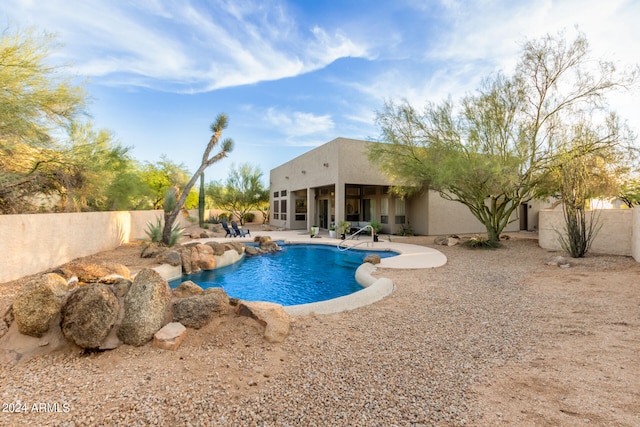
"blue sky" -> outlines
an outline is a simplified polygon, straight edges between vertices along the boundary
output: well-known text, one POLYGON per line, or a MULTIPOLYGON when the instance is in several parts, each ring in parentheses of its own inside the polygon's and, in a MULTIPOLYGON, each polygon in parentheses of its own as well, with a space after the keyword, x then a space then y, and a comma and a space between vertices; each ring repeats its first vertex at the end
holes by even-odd
MULTIPOLYGON (((640 63, 640 0, 491 0, 473 1, 451 0, 316 1, 244 0, 1 0, 0 15, 8 27, 32 27, 55 33, 62 47, 56 51, 54 60, 71 65, 69 70, 83 80, 92 101, 88 108, 96 127, 110 129, 123 145, 133 147, 132 156, 141 161, 157 162, 162 154, 195 172, 210 136, 209 126, 220 111, 229 115, 229 126, 223 135, 236 141, 230 157, 210 167, 205 174, 207 181, 225 179, 231 164, 248 162, 262 169, 267 184, 269 170, 315 147, 336 138, 377 139, 375 114, 388 99, 407 99, 417 107, 428 101, 438 102, 450 96, 454 99, 477 88, 482 78, 498 70, 512 71, 524 40, 564 30, 572 37, 576 26, 586 34, 595 55, 625 65, 640 63)), ((639 134, 640 120, 632 94, 617 94, 611 103, 639 134)))

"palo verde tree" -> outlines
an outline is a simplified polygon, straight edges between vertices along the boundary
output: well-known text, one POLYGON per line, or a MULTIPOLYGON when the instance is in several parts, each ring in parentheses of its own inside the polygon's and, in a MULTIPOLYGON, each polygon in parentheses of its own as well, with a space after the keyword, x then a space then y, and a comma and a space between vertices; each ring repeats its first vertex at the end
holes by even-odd
POLYGON ((55 164, 60 158, 55 134, 63 132, 84 110, 85 98, 82 88, 71 83, 62 73, 63 68, 49 64, 49 57, 54 44, 50 34, 39 34, 32 30, 11 32, 7 30, 0 37, 0 113, 0 213, 16 213, 28 210, 33 196, 48 193, 56 188, 57 174, 55 164))
POLYGON ((215 205, 226 211, 230 212, 239 219, 240 223, 244 223, 245 215, 250 211, 263 206, 269 199, 269 190, 264 187, 261 180, 263 175, 258 167, 252 167, 249 163, 244 163, 237 167, 232 165, 229 175, 224 184, 217 182, 211 183, 207 189, 207 194, 213 201, 215 205))
POLYGON ((228 120, 226 114, 219 114, 210 127, 212 135, 203 154, 201 163, 199 167, 185 186, 181 191, 173 208, 165 210, 163 231, 162 234, 162 240, 164 244, 169 245, 171 239, 172 227, 195 183, 208 167, 227 156, 233 150, 233 141, 228 138, 221 141, 222 131, 228 126, 228 120), (211 152, 217 147, 220 149, 214 154, 211 152))
MULTIPOLYGON (((635 81, 636 73, 618 73, 612 63, 592 60, 589 55, 588 44, 584 36, 580 35, 569 44, 561 34, 527 42, 512 78, 500 73, 486 79, 477 93, 464 96, 458 104, 448 100, 440 104, 428 103, 423 111, 418 111, 406 101, 399 103, 387 102, 383 111, 377 113, 377 122, 381 130, 381 139, 387 143, 371 144, 369 155, 397 184, 392 188, 397 194, 408 195, 428 189, 436 190, 446 199, 464 204, 485 227, 490 241, 497 242, 501 233, 511 220, 513 213, 519 206, 537 196, 541 182, 558 155, 558 147, 564 144, 562 130, 573 124, 584 111, 605 110, 606 95, 613 90, 627 88, 635 81)), ((601 145, 612 144, 611 140, 599 140, 601 145)), ((602 148, 594 143, 590 149, 602 148)))

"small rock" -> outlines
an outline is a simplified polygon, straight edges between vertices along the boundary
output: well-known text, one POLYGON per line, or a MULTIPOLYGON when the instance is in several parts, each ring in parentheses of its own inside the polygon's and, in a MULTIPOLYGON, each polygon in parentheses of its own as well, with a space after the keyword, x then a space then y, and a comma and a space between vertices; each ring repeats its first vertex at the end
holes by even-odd
POLYGON ((160 349, 169 350, 175 350, 179 347, 186 336, 186 330, 185 326, 178 322, 170 322, 154 334, 153 346, 160 349))
POLYGON ((370 263, 375 265, 380 263, 381 261, 381 259, 379 255, 377 254, 369 254, 364 258, 363 263, 370 263))

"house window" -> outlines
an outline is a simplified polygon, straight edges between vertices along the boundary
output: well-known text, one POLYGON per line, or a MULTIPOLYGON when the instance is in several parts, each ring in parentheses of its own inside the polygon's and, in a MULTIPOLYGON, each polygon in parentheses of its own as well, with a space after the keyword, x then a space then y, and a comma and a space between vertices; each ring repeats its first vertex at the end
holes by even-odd
POLYGON ((383 224, 388 224, 389 206, 389 201, 388 197, 385 197, 380 200, 381 204, 381 221, 379 221, 383 224))
POLYGON ((305 221, 306 219, 307 207, 307 200, 305 199, 296 199, 295 204, 296 202, 295 209, 295 220, 298 221, 305 221))
POLYGON ((279 201, 274 201, 273 204, 273 216, 275 220, 279 219, 279 201))
POLYGON ((279 192, 275 191, 273 194, 274 199, 275 198, 278 198, 279 196, 279 192))
POLYGON ((287 214, 286 216, 287 210, 287 201, 286 199, 284 200, 280 200, 280 219, 282 220, 286 220, 287 218, 287 214))
POLYGON ((361 221, 360 212, 361 190, 360 186, 347 185, 345 190, 346 190, 345 200, 346 220, 349 221, 361 221))
POLYGON ((396 199, 395 202, 395 224, 405 224, 406 220, 405 211, 405 200, 403 199, 396 199))
POLYGON ((287 190, 282 190, 280 193, 281 197, 285 197, 287 194, 287 190))

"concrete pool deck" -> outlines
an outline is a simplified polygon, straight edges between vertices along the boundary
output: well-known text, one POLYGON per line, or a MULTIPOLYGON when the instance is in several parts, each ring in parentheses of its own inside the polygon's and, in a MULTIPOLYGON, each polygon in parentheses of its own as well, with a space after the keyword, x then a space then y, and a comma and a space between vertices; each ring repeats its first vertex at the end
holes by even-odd
POLYGON ((320 237, 310 238, 309 233, 297 230, 291 231, 262 231, 254 230, 253 235, 240 238, 211 238, 202 240, 220 242, 237 241, 246 243, 253 242, 254 236, 270 236, 273 241, 282 241, 289 243, 322 244, 336 246, 341 243, 346 247, 362 250, 390 250, 398 253, 399 255, 382 259, 380 264, 375 265, 379 268, 406 269, 422 269, 439 267, 447 263, 446 256, 436 249, 427 247, 403 243, 401 236, 391 236, 391 242, 387 236, 381 236, 380 242, 372 242, 371 236, 363 236, 358 239, 348 239, 344 241, 336 238, 331 238, 326 234, 321 234, 320 237))

